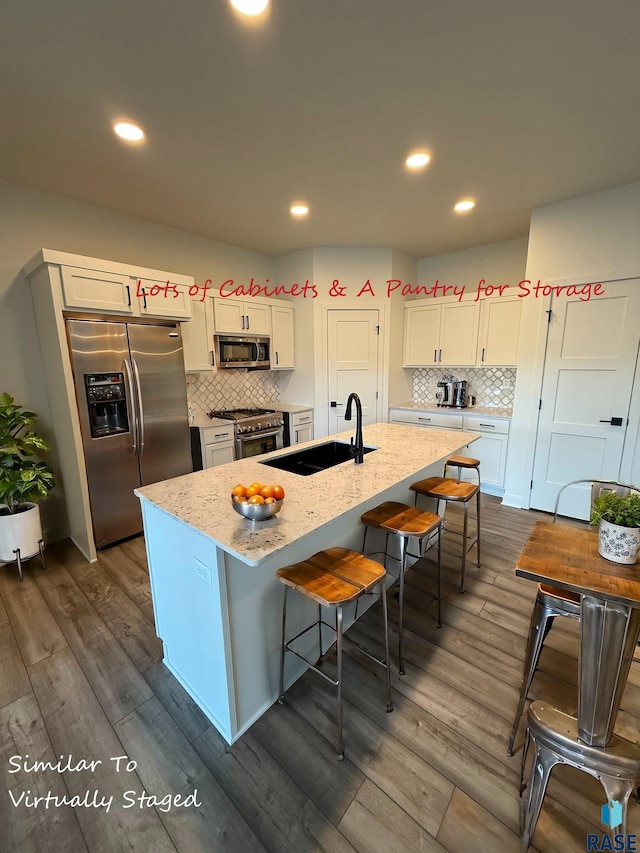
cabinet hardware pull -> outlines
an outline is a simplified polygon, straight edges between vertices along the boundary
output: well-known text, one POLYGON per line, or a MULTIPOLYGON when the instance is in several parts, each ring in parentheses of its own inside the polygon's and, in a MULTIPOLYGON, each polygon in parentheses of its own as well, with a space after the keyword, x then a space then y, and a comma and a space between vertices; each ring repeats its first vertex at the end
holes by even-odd
POLYGON ((249 315, 246 315, 246 320, 247 324, 246 327, 248 331, 250 328, 250 319, 249 315))
POLYGON ((439 353, 438 362, 441 362, 442 356, 442 351, 440 348, 439 353))
POLYGON ((214 438, 229 438, 229 437, 228 433, 224 433, 220 434, 214 434, 214 438))
POLYGON ((213 365, 215 364, 214 357, 214 351, 210 351, 211 364, 213 365))
POLYGON ((481 361, 484 362, 485 358, 485 347, 483 347, 482 350, 482 354, 481 361))
POLYGON ((429 418, 418 416, 418 420, 421 420, 429 422, 431 421, 431 418, 429 418))
POLYGON ((495 424, 487 424, 479 423, 478 426, 483 427, 491 428, 495 428, 495 424))
POLYGON ((275 354, 276 358, 276 362, 275 360, 276 365, 278 364, 279 360, 279 356, 277 350, 275 354))
POLYGON ((437 349, 438 348, 434 349, 434 363, 437 362, 437 349))
POLYGON ((245 330, 245 315, 241 315, 242 323, 242 330, 245 330))
POLYGON ((129 308, 130 307, 132 303, 131 302, 130 285, 126 285, 127 297, 128 303, 127 303, 129 308))
POLYGON ((299 419, 299 421, 300 423, 308 421, 312 418, 308 417, 303 417, 299 419))
POLYGON ((147 308, 146 296, 146 292, 145 288, 142 288, 143 300, 144 309, 146 310, 147 308))

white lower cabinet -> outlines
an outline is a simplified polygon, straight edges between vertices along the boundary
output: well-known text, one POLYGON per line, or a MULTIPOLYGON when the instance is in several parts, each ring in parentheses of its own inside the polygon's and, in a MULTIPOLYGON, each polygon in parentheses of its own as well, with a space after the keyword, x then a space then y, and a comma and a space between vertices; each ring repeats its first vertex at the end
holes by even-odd
POLYGON ((393 409, 390 409, 390 422, 395 423, 402 423, 412 425, 446 429, 463 430, 463 417, 461 414, 444 412, 435 412, 424 410, 417 410, 393 409))
POLYGON ((314 412, 313 408, 309 408, 294 412, 282 412, 284 423, 284 438, 285 446, 300 444, 314 439, 314 412))
POLYGON ((194 470, 200 470, 214 467, 234 461, 235 456, 234 445, 234 425, 230 423, 222 426, 192 427, 192 436, 197 432, 198 440, 192 443, 194 470))

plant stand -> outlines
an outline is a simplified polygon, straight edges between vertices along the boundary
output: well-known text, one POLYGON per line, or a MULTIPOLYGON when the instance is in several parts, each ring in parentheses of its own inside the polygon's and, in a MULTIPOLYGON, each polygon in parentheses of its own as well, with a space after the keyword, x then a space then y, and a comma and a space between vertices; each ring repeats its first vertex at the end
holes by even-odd
POLYGON ((39 556, 42 564, 43 570, 44 572, 46 569, 46 564, 44 556, 44 551, 45 543, 43 539, 39 539, 38 542, 39 551, 23 557, 20 552, 20 547, 12 552, 16 555, 16 559, 5 564, 9 566, 13 562, 17 564, 20 580, 23 583, 23 577, 22 564, 36 556, 39 556))

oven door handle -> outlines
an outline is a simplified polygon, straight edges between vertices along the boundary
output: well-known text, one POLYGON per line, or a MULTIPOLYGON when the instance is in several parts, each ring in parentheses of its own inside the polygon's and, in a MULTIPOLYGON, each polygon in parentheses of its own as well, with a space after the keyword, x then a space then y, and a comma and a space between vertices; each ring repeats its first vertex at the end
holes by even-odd
POLYGON ((282 426, 274 429, 264 430, 248 433, 239 434, 237 437, 240 442, 253 439, 261 439, 271 437, 279 434, 283 430, 282 426))

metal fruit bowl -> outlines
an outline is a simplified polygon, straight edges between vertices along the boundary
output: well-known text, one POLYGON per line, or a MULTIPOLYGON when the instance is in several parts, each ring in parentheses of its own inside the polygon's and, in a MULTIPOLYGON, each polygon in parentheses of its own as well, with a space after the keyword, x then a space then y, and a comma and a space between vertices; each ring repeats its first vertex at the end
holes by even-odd
POLYGON ((237 501, 232 495, 232 505, 235 511, 246 518, 255 521, 261 521, 272 517, 280 511, 284 502, 284 498, 269 504, 250 504, 246 502, 237 501))

